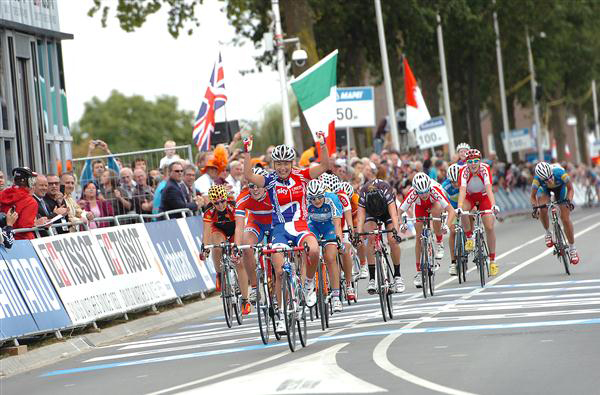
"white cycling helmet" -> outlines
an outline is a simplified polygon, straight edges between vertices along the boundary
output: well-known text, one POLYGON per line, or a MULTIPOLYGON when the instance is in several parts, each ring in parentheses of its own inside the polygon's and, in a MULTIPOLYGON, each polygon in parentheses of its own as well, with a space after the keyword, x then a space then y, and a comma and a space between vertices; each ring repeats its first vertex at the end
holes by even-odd
POLYGON ((252 170, 254 175, 260 175, 264 177, 267 177, 269 174, 269 172, 264 169, 260 167, 254 167, 252 170))
POLYGON ((463 143, 458 144, 458 147, 457 145, 456 150, 457 152, 463 149, 469 150, 471 148, 469 144, 463 142, 463 143))
POLYGON ((448 178, 449 178, 451 182, 458 182, 459 173, 460 171, 460 167, 458 164, 454 163, 455 164, 450 165, 447 171, 448 178))
POLYGON ((321 180, 317 179, 312 179, 307 185, 307 196, 309 199, 313 197, 319 196, 320 197, 324 195, 326 190, 326 188, 324 184, 321 180))
POLYGON ((284 145, 277 145, 273 150, 271 155, 274 162, 275 161, 286 161, 290 162, 294 160, 295 158, 295 150, 291 147, 284 145))
POLYGON ((338 191, 342 191, 350 198, 352 197, 354 193, 354 189, 350 183, 348 182, 342 182, 339 184, 339 188, 338 191))
POLYGON ((319 178, 323 183, 326 189, 332 192, 334 192, 338 191, 340 182, 339 178, 335 175, 330 173, 323 173, 319 178))
POLYGON ((431 185, 431 180, 429 176, 422 172, 418 172, 414 177, 412 181, 412 185, 416 192, 419 193, 425 193, 429 192, 431 185))
POLYGON ((541 162, 536 165, 535 170, 535 175, 537 176, 542 180, 547 180, 551 178, 552 176, 552 169, 550 165, 546 162, 541 162))

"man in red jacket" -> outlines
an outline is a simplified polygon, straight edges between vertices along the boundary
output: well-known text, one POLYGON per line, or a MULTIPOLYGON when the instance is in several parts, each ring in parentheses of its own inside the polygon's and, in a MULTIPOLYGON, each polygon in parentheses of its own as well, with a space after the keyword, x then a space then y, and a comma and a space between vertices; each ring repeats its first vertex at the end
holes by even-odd
MULTIPOLYGON (((15 185, 0 192, 0 211, 6 213, 12 209, 18 214, 18 218, 13 227, 14 229, 25 228, 30 228, 34 227, 34 223, 38 210, 38 204, 31 194, 31 190, 34 179, 38 175, 25 166, 13 169, 12 173, 15 185)), ((15 240, 32 239, 35 237, 33 232, 15 233, 15 240)))

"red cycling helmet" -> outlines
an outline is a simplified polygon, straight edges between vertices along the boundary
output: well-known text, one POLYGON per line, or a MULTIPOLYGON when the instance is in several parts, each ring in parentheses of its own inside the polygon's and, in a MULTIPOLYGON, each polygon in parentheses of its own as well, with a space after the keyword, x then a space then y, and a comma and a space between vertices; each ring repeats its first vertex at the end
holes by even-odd
POLYGON ((479 150, 475 149, 470 149, 467 153, 466 157, 467 161, 469 159, 473 159, 478 158, 476 159, 481 159, 481 153, 479 150))

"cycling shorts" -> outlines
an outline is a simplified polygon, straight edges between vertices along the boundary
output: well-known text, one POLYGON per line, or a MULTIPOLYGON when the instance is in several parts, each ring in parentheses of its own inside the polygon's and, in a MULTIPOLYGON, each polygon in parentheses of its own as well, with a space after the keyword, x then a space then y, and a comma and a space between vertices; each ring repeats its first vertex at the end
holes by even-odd
MULTIPOLYGON (((317 240, 331 240, 336 238, 335 229, 335 225, 331 222, 310 222, 309 227, 310 231, 314 234, 317 240)), ((333 242, 326 243, 326 245, 331 244, 337 244, 334 240, 333 242)))
POLYGON ((554 200, 557 201, 561 201, 566 199, 567 197, 567 188, 565 183, 561 186, 556 188, 549 188, 545 185, 543 185, 538 188, 537 195, 539 197, 544 194, 550 197, 552 191, 554 194, 554 200))
POLYGON ((367 217, 365 218, 365 222, 370 222, 368 221, 376 222, 378 221, 384 223, 386 226, 392 223, 392 220, 389 214, 389 212, 386 212, 386 213, 380 216, 372 216, 367 213, 367 217))
POLYGON ((467 193, 466 200, 471 204, 471 208, 478 206, 480 211, 491 210, 492 208, 491 202, 487 194, 479 193, 475 193, 471 194, 467 193))
MULTIPOLYGON (((415 213, 415 217, 425 217, 429 216, 431 208, 432 208, 435 203, 433 203, 428 200, 424 202, 422 202, 419 205, 415 204, 415 208, 414 213, 415 213)), ((417 222, 424 222, 419 220, 418 220, 417 222)))
POLYGON ((271 232, 271 224, 269 223, 264 224, 252 221, 249 221, 246 225, 244 230, 245 232, 249 232, 255 235, 259 243, 262 242, 265 237, 265 232, 271 232))
POLYGON ((282 247, 287 247, 290 240, 293 244, 293 246, 300 246, 307 236, 314 236, 314 234, 310 231, 306 221, 297 221, 293 222, 279 223, 274 225, 272 229, 272 239, 273 247, 277 248, 282 247))
POLYGON ((230 227, 224 228, 215 226, 213 223, 211 226, 211 233, 218 233, 222 235, 225 241, 232 242, 234 241, 235 227, 233 227, 233 231, 230 230, 230 227))

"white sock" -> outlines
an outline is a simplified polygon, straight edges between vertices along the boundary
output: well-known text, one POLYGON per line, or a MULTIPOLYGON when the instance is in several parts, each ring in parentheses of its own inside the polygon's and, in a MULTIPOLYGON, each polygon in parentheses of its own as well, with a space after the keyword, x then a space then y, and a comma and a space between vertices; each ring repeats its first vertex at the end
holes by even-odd
POLYGON ((310 279, 307 278, 305 282, 305 284, 306 288, 310 289, 314 289, 315 287, 315 280, 314 278, 310 279))
POLYGON ((570 251, 571 250, 575 250, 575 245, 573 244, 569 244, 570 251))
POLYGON ((549 229, 546 229, 545 232, 546 235, 551 235, 551 233, 549 229))

